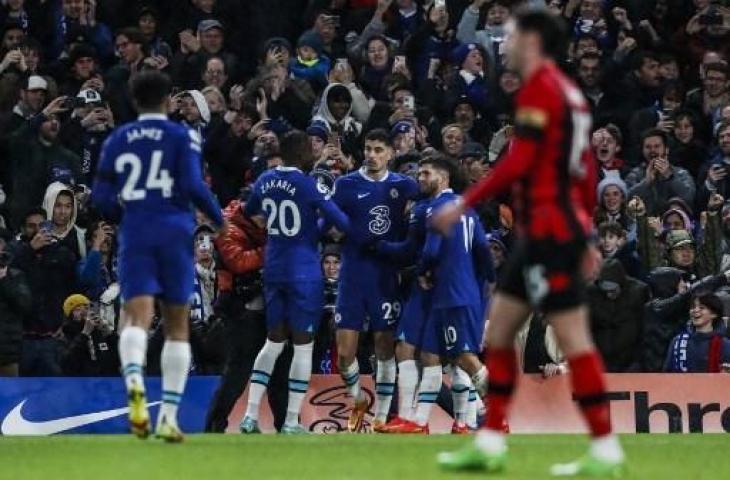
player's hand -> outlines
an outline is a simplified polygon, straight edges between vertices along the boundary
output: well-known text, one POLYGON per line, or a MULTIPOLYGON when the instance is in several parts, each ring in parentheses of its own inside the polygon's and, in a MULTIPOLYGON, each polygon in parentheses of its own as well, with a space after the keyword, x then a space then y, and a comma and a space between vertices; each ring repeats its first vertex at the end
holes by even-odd
POLYGON ((460 201, 454 201, 445 205, 434 213, 431 219, 431 227, 445 235, 449 233, 451 229, 451 226, 458 222, 461 216, 464 212, 464 208, 460 201))
POLYGON ((422 289, 427 291, 432 289, 434 286, 431 272, 428 272, 424 275, 422 275, 418 277, 418 281, 419 285, 422 289))

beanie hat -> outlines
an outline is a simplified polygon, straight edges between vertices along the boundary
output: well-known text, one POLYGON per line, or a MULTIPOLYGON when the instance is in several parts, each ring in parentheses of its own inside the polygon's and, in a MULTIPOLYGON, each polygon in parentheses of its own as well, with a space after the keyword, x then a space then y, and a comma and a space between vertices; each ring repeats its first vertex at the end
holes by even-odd
POLYGON ((308 46, 315 50, 318 55, 321 54, 323 47, 322 39, 318 32, 312 30, 308 30, 302 34, 299 38, 297 43, 297 47, 308 46))
POLYGON ((675 230, 667 232, 665 243, 668 250, 670 250, 686 245, 694 245, 694 240, 691 234, 686 230, 675 230))
POLYGON ((85 296, 81 294, 73 294, 66 298, 64 302, 62 307, 64 314, 66 317, 70 316, 74 309, 80 306, 87 305, 87 306, 91 304, 90 300, 85 296))
POLYGON ((330 129, 326 123, 322 121, 315 120, 308 126, 306 130, 306 134, 310 136, 314 136, 320 138, 324 143, 328 142, 330 129))
POLYGON ((96 50, 92 45, 82 43, 76 45, 70 50, 68 59, 69 61, 69 65, 74 65, 79 59, 84 58, 91 58, 96 59, 97 55, 96 50))
POLYGON ((478 49, 478 45, 475 43, 465 43, 467 44, 462 44, 452 50, 451 55, 452 60, 455 65, 461 67, 464 62, 469 54, 473 50, 478 49))
POLYGON ((200 91, 196 90, 189 90, 185 92, 192 97, 201 115, 202 120, 206 124, 210 122, 211 116, 210 110, 206 100, 204 96, 200 91))
POLYGON ((622 193, 625 199, 628 195, 628 190, 625 182, 619 177, 615 175, 609 175, 600 182, 597 187, 597 196, 599 204, 601 203, 603 194, 605 189, 610 186, 616 186, 622 193))
POLYGON ((662 224, 666 229, 667 218, 673 214, 679 215, 682 220, 685 229, 690 230, 692 229, 692 224, 691 220, 687 214, 682 210, 678 208, 671 208, 664 213, 661 218, 662 224))

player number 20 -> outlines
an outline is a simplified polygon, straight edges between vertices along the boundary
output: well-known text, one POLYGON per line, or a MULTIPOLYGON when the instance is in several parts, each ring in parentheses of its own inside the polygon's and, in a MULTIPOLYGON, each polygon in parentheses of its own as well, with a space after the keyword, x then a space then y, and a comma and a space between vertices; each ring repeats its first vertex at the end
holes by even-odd
POLYGON ((266 214, 268 219, 267 224, 267 231, 269 235, 277 235, 282 234, 289 237, 292 237, 298 234, 301 228, 301 217, 296 203, 290 200, 283 200, 278 206, 271 198, 265 198, 262 203, 262 207, 266 214))
POLYGON ((161 169, 163 153, 160 149, 153 152, 147 177, 143 188, 138 188, 138 184, 142 173, 142 161, 138 155, 131 153, 125 153, 116 158, 115 163, 115 172, 122 175, 129 168, 129 172, 121 192, 121 199, 124 201, 136 201, 146 199, 147 191, 154 190, 160 190, 162 198, 170 198, 172 195, 172 189, 174 181, 170 176, 167 169, 161 169))

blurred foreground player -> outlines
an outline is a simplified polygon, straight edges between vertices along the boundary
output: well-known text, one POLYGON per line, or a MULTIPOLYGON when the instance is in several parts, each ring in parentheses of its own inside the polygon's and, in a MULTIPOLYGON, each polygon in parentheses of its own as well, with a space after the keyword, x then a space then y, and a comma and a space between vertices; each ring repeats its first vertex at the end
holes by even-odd
MULTIPOLYGON (((619 476, 622 470, 624 454, 616 436, 612 434, 602 361, 590 337, 582 271, 594 262, 596 251, 587 241, 591 226, 590 212, 594 209, 595 173, 589 147, 591 116, 585 100, 577 88, 556 66, 555 60, 563 54, 565 33, 559 19, 542 10, 522 10, 508 26, 507 57, 510 67, 520 72, 525 83, 516 100, 515 138, 507 155, 495 168, 490 176, 466 192, 463 198, 448 205, 434 216, 434 226, 444 231, 459 220, 465 211, 482 199, 493 197, 513 186, 516 203, 522 210, 522 244, 513 255, 502 278, 491 310, 487 336, 488 408, 485 428, 479 432, 475 444, 459 452, 439 454, 438 461, 444 469, 501 471, 505 466, 507 451, 505 435, 500 431, 518 376, 514 342, 517 331, 534 308, 544 311, 569 362, 574 394, 593 437, 589 453, 576 462, 552 466, 551 473, 557 476, 593 475, 598 476, 619 476)), ((485 385, 474 384, 483 392, 485 385)))
POLYGON ((119 276, 126 323, 120 333, 119 350, 130 407, 129 418, 132 432, 143 439, 151 432, 142 373, 147 347, 147 332, 153 317, 155 296, 161 297, 166 339, 161 356, 162 382, 162 404, 157 421, 156 436, 170 442, 180 442, 184 438, 177 424, 177 410, 185 387, 191 359, 188 324, 189 306, 194 280, 193 236, 195 220, 192 204, 201 209, 219 229, 223 223, 221 209, 203 181, 201 173, 201 140, 199 134, 179 124, 169 121, 165 115, 171 84, 167 76, 158 72, 142 72, 131 81, 131 88, 139 119, 116 130, 105 143, 102 152, 100 168, 93 188, 92 201, 108 220, 121 221, 119 240, 119 276))

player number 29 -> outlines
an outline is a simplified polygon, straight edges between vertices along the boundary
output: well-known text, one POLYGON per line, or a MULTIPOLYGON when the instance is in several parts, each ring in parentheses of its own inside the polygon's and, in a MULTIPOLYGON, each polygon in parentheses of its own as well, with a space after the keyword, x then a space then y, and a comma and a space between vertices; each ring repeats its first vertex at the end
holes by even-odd
POLYGON ((161 169, 161 165, 163 154, 159 149, 153 152, 146 180, 143 188, 138 188, 138 184, 142 173, 142 161, 138 155, 131 153, 125 153, 116 158, 115 163, 115 172, 122 175, 128 168, 129 172, 121 192, 121 199, 124 201, 136 201, 145 199, 148 191, 153 190, 160 190, 162 198, 170 198, 172 195, 172 188, 175 181, 171 178, 167 169, 161 169))
POLYGON ((265 198, 262 203, 262 207, 265 212, 268 219, 267 224, 267 231, 269 235, 277 235, 282 234, 289 237, 292 237, 298 234, 301 228, 301 216, 296 203, 290 200, 283 200, 278 206, 271 198, 265 198))
POLYGON ((384 302, 381 306, 383 313, 383 318, 388 321, 388 324, 394 323, 400 316, 401 310, 401 304, 397 301, 391 302, 384 302))

